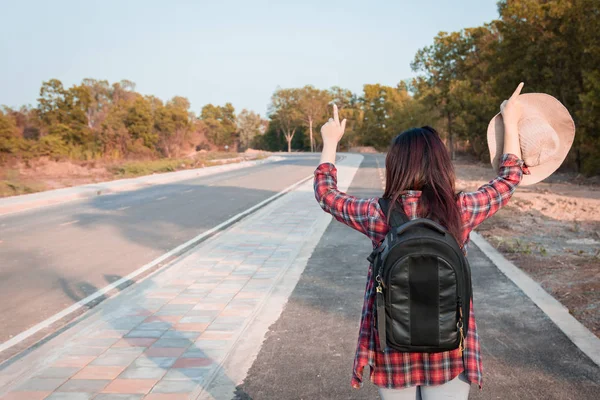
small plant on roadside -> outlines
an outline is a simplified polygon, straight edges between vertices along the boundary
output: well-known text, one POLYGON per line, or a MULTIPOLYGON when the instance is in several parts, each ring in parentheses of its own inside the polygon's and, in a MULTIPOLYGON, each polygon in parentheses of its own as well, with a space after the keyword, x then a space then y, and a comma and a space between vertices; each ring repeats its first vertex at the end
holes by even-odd
POLYGON ((580 231, 580 222, 575 219, 574 221, 573 219, 573 224, 570 230, 575 233, 579 233, 580 231))

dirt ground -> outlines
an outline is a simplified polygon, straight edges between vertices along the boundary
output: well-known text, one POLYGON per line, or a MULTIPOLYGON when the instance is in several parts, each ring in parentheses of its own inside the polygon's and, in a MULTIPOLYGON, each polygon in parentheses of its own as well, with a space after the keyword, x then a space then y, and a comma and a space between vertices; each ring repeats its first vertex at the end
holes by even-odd
MULTIPOLYGON (((559 301, 569 309, 570 313, 600 338, 600 184, 568 173, 556 173, 545 181, 534 185, 519 187, 508 205, 482 224, 477 230, 495 247, 538 282, 559 301)), ((490 165, 460 159, 456 164, 457 190, 473 190, 495 177, 490 165)))

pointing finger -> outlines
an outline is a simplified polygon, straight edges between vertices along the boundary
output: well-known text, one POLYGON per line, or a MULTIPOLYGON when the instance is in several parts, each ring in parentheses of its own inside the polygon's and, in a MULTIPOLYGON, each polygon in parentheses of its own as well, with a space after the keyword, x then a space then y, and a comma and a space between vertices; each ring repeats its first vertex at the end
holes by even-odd
POLYGON ((339 120, 338 109, 336 104, 333 104, 333 112, 334 120, 339 126, 339 120))
POLYGON ((516 89, 512 95, 511 98, 513 98, 517 97, 520 93, 525 83, 521 82, 516 89))

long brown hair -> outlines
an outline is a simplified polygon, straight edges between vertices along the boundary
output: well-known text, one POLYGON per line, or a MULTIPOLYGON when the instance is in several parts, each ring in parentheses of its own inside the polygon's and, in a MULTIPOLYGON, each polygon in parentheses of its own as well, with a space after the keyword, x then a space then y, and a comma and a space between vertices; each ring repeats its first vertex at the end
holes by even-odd
POLYGON ((460 211, 456 202, 455 183, 455 172, 448 151, 434 128, 427 126, 415 128, 403 132, 393 139, 386 158, 386 187, 383 197, 390 199, 392 205, 390 210, 397 206, 397 201, 405 190, 417 190, 422 192, 421 196, 424 216, 441 224, 460 242, 462 237, 462 225, 460 211))

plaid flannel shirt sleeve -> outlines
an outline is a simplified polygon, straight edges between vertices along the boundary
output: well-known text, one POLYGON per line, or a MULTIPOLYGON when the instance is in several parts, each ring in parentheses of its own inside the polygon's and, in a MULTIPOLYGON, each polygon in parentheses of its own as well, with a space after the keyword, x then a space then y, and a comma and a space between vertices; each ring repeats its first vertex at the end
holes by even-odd
POLYGON ((462 210, 464 226, 469 231, 475 228, 485 220, 493 215, 502 207, 508 203, 518 185, 521 181, 524 174, 529 174, 529 171, 522 160, 513 154, 504 154, 501 159, 497 178, 482 186, 476 192, 460 193, 460 202, 462 210))
POLYGON ((322 163, 316 169, 314 175, 314 188, 315 198, 323 210, 329 213, 337 220, 361 232, 370 237, 373 235, 371 227, 371 219, 377 203, 377 198, 358 198, 339 191, 337 187, 337 169, 332 163, 322 163))

